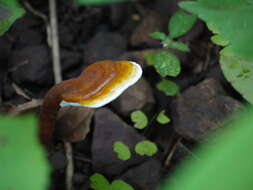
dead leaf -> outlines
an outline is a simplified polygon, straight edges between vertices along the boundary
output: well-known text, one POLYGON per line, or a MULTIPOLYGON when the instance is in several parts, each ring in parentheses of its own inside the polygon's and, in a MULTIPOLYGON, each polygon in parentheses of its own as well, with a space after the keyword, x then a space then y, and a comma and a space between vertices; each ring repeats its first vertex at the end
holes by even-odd
POLYGON ((60 109, 60 110, 57 117, 56 124, 55 137, 59 140, 70 142, 74 142, 83 140, 89 132, 90 130, 91 119, 92 119, 95 109, 90 108, 80 107, 67 106, 60 109))

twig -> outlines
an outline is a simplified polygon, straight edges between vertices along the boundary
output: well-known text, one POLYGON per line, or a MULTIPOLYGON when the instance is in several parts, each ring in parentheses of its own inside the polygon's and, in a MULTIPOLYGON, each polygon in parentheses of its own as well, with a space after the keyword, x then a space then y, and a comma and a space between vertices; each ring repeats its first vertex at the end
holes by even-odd
POLYGON ((40 99, 32 99, 32 100, 23 104, 18 105, 11 109, 9 112, 10 115, 15 116, 21 113, 34 108, 38 107, 42 105, 42 100, 40 99))
POLYGON ((171 162, 172 156, 173 156, 178 144, 181 140, 182 139, 178 139, 174 145, 173 146, 171 150, 166 158, 164 162, 164 165, 167 169, 169 167, 171 162))
POLYGON ((48 17, 44 14, 37 10, 33 7, 32 7, 28 1, 24 1, 23 3, 25 8, 29 11, 43 20, 46 26, 47 36, 47 41, 49 46, 51 47, 52 42, 51 41, 51 29, 48 19, 48 17))
POLYGON ((71 190, 72 188, 72 181, 74 170, 73 162, 72 149, 71 143, 67 142, 64 142, 64 145, 66 153, 67 166, 66 171, 66 177, 65 175, 66 179, 65 178, 66 182, 66 186, 67 190, 71 190))
MULTIPOLYGON (((50 23, 51 25, 51 35, 52 49, 53 63, 53 67, 55 83, 58 83, 62 81, 61 71, 60 58, 59 42, 58 33, 57 17, 56 8, 56 0, 49 0, 50 23)), ((72 190, 72 181, 74 170, 73 163, 72 148, 71 143, 67 142, 64 142, 65 152, 67 161, 66 174, 66 186, 67 190, 72 190)))
POLYGON ((58 83, 62 81, 61 71, 60 60, 59 42, 58 33, 57 17, 56 10, 56 0, 49 0, 49 9, 50 15, 51 33, 52 48, 53 64, 53 68, 55 83, 58 83))
POLYGON ((28 100, 31 100, 31 96, 30 98, 23 90, 23 89, 20 88, 17 84, 13 82, 12 85, 12 86, 18 95, 22 96, 23 97, 28 100))

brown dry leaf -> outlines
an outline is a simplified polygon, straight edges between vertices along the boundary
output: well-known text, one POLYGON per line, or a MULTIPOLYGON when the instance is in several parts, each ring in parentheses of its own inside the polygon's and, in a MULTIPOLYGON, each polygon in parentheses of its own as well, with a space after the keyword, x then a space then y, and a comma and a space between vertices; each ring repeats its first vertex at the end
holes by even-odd
POLYGON ((89 108, 68 106, 66 107, 61 108, 58 114, 56 122, 56 127, 55 134, 56 138, 63 141, 72 142, 80 141, 84 139, 89 132, 90 130, 91 119, 92 119, 95 109, 89 108))

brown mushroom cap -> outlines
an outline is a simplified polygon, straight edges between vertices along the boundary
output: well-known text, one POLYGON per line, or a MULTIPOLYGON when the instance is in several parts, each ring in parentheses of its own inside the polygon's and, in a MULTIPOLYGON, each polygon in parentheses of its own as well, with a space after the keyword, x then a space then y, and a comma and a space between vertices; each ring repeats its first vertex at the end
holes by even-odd
POLYGON ((142 74, 142 69, 137 63, 128 61, 113 61, 109 60, 107 61, 101 61, 94 64, 89 65, 75 81, 77 81, 72 84, 75 84, 75 88, 71 88, 71 90, 66 89, 66 91, 62 95, 62 100, 60 104, 62 106, 78 106, 91 107, 95 108, 100 107, 110 102, 115 99, 125 90, 130 86, 134 84, 140 78, 142 74))

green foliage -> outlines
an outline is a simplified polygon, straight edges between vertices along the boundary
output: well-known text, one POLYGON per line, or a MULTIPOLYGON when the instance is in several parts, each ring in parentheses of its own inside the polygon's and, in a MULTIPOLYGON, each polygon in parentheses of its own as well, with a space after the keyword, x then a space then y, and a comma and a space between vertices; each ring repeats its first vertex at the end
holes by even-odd
MULTIPOLYGON (((167 36, 165 33, 161 32, 154 32, 149 34, 149 36, 162 42, 164 48, 168 48, 177 50, 185 52, 189 52, 190 51, 189 47, 185 44, 181 42, 174 41, 174 39, 183 35, 190 30, 195 23, 196 21, 196 16, 187 14, 184 11, 180 10, 173 15, 168 25, 168 30, 169 34, 167 36)), ((145 54, 144 56, 148 65, 153 65, 158 73, 163 77, 167 76, 171 76, 175 77, 179 74, 181 70, 180 63, 179 59, 173 54, 168 52, 169 51, 161 51, 161 52, 154 54, 145 54)))
POLYGON ((76 0, 78 4, 83 5, 94 5, 105 4, 114 3, 123 2, 127 0, 76 0))
POLYGON ((143 156, 144 155, 150 156, 154 155, 157 151, 158 150, 156 144, 148 140, 143 140, 145 141, 141 141, 136 144, 135 149, 136 153, 143 156))
POLYGON ((214 42, 226 47, 220 52, 220 61, 221 67, 225 76, 235 89, 239 91, 244 97, 247 100, 251 103, 253 103, 253 92, 252 88, 253 80, 252 72, 253 56, 253 46, 251 45, 253 40, 252 36, 253 30, 253 20, 251 19, 253 16, 253 4, 248 1, 250 0, 226 0, 222 1, 218 0, 200 0, 192 2, 186 2, 180 3, 180 6, 197 15, 206 22, 208 26, 216 35, 212 39, 214 42))
POLYGON ((197 17, 194 15, 192 15, 188 14, 181 10, 179 10, 173 15, 169 22, 168 28, 170 35, 171 38, 176 38, 181 36, 188 32, 193 26, 195 24, 197 17))
POLYGON ((134 188, 130 185, 121 180, 114 180, 113 182, 112 180, 111 186, 111 190, 134 190, 134 188))
POLYGON ((21 17, 23 16, 25 12, 24 10, 19 4, 18 0, 0 0, 0 35, 1 35, 6 32, 16 19, 21 17))
POLYGON ((173 96, 178 94, 180 89, 179 90, 179 86, 175 83, 172 81, 164 79, 162 79, 158 84, 157 82, 156 88, 161 91, 164 92, 165 95, 168 96, 173 96))
POLYGON ((0 188, 1 190, 8 189, 43 190, 47 189, 47 186, 49 182, 49 166, 47 162, 46 155, 39 142, 37 136, 37 122, 34 116, 28 115, 27 116, 17 117, 16 118, 4 116, 0 116, 0 163, 1 167, 0 171, 0 180, 1 178, 0 188))
POLYGON ((95 190, 134 190, 134 188, 130 185, 121 180, 113 180, 111 184, 109 182, 102 174, 96 173, 91 176, 90 177, 91 184, 90 187, 95 190))
POLYGON ((144 112, 137 110, 139 111, 136 111, 132 112, 130 117, 131 117, 132 122, 134 123, 134 127, 138 129, 142 129, 146 127, 148 124, 148 119, 144 112))
POLYGON ((154 61, 153 60, 154 57, 152 53, 144 53, 144 57, 146 61, 147 64, 149 65, 153 65, 154 61))
POLYGON ((116 141, 116 143, 115 141, 113 147, 114 153, 115 151, 118 155, 118 158, 122 160, 126 160, 130 159, 131 155, 131 153, 128 146, 124 144, 124 143, 120 141, 116 141))
POLYGON ((97 173, 96 173, 91 176, 90 177, 91 184, 90 187, 95 190, 110 190, 110 184, 108 180, 101 174, 97 173))
POLYGON ((170 122, 171 121, 169 117, 166 115, 165 114, 165 110, 162 110, 158 115, 156 119, 157 122, 161 124, 166 124, 170 122))
POLYGON ((252 86, 253 82, 253 66, 252 61, 248 61, 240 58, 235 55, 231 55, 233 54, 227 55, 223 53, 220 58, 220 62, 223 72, 226 77, 231 83, 235 89, 237 89, 241 94, 242 92, 243 97, 251 103, 253 103, 253 90, 252 86))
POLYGON ((227 46, 229 43, 229 41, 224 39, 219 35, 215 35, 211 37, 212 42, 218 45, 223 46, 227 46))
POLYGON ((161 190, 168 190, 166 189, 175 190, 226 190, 224 189, 233 190, 241 189, 246 190, 253 189, 252 173, 253 169, 252 161, 253 159, 253 153, 252 149, 253 145, 253 140, 252 136, 253 132, 253 111, 252 109, 242 114, 238 115, 234 122, 229 124, 223 131, 217 131, 220 133, 213 134, 212 138, 209 137, 208 144, 202 145, 194 152, 194 157, 199 159, 191 159, 182 164, 171 180, 167 181, 167 183, 162 186, 161 190))
POLYGON ((185 52, 189 52, 190 51, 189 47, 185 44, 181 42, 172 42, 171 44, 171 48, 174 49, 179 50, 185 52))
POLYGON ((180 73, 181 69, 181 67, 179 59, 173 54, 166 51, 160 51, 160 52, 153 54, 153 64, 157 72, 163 77, 167 76, 176 77, 180 73))
POLYGON ((165 33, 161 32, 152 32, 154 33, 150 33, 149 36, 155 39, 163 41, 164 40, 166 40, 167 36, 165 33))

